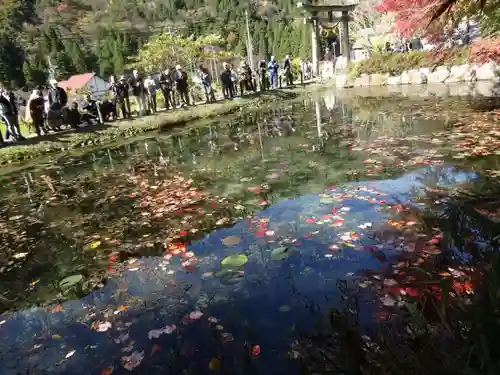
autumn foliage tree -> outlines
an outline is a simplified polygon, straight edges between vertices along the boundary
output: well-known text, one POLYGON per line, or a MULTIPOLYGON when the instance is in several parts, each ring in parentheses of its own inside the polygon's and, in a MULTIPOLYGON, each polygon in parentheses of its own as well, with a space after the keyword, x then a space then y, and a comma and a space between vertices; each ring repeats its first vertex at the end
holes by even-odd
POLYGON ((415 35, 424 36, 431 36, 438 37, 442 32, 444 19, 435 20, 435 22, 431 22, 437 10, 441 4, 443 0, 384 0, 376 6, 376 11, 384 13, 393 13, 395 16, 395 30, 404 37, 410 37, 415 35))
POLYGON ((415 36, 424 36, 433 41, 441 41, 452 32, 459 23, 466 19, 470 19, 477 16, 483 17, 494 11, 500 3, 498 0, 388 0, 382 0, 376 7, 377 11, 385 13, 394 13, 396 21, 395 30, 405 37, 415 36))

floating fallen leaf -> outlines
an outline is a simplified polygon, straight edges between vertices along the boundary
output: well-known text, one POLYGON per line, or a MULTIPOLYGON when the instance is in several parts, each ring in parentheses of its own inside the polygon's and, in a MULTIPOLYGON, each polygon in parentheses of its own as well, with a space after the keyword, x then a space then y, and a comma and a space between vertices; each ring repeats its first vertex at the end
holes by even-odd
POLYGON ((396 300, 392 297, 388 295, 387 295, 381 298, 382 305, 390 307, 391 306, 395 306, 396 302, 396 300))
POLYGON ((106 322, 97 321, 92 324, 92 328, 97 331, 100 332, 104 332, 108 330, 108 329, 112 327, 112 325, 110 322, 104 321, 106 322))
POLYGON ((239 237, 235 236, 227 236, 229 237, 225 237, 222 242, 223 242, 224 245, 229 246, 233 246, 239 244, 241 240, 239 237))
POLYGON ((221 263, 223 267, 232 268, 237 268, 242 266, 247 263, 248 259, 249 258, 245 255, 241 254, 234 254, 224 258, 221 262, 221 263))
POLYGON ((27 252, 23 252, 25 253, 17 253, 13 255, 13 258, 18 259, 25 258, 29 253, 27 252))
POLYGON ((121 358, 122 366, 126 369, 130 371, 131 371, 135 368, 141 363, 144 358, 144 351, 139 352, 135 351, 129 356, 125 356, 121 358))
POLYGON ((253 345, 250 350, 250 353, 252 357, 258 357, 260 355, 261 351, 260 345, 253 345))
POLYGON ((64 309, 65 308, 61 305, 57 305, 52 308, 48 308, 47 311, 52 313, 57 312, 63 311, 64 309))
POLYGON ((335 199, 334 199, 330 197, 331 198, 321 198, 320 201, 321 204, 331 204, 335 203, 335 199))
POLYGON ((67 277, 60 281, 59 286, 61 289, 65 290, 70 288, 81 282, 83 280, 83 276, 81 275, 73 275, 68 277, 67 277))
POLYGON ((88 246, 92 249, 95 249, 101 245, 101 241, 95 241, 93 242, 88 246))
POLYGON ((150 330, 148 333, 148 337, 150 340, 154 338, 159 338, 163 333, 164 335, 164 330, 162 329, 156 329, 154 330, 150 330))
POLYGON ((69 352, 65 355, 65 358, 67 359, 74 355, 76 351, 77 350, 73 350, 69 352))
POLYGON ((230 333, 225 332, 221 334, 222 342, 225 343, 232 342, 234 339, 232 334, 230 333))
POLYGON ((110 366, 112 367, 103 368, 101 371, 101 375, 111 375, 113 373, 114 369, 114 367, 110 366))
POLYGON ((215 358, 210 361, 208 366, 210 370, 219 372, 221 368, 221 363, 219 359, 215 358))
POLYGON ((272 260, 283 260, 287 258, 292 255, 293 255, 293 251, 285 247, 280 247, 272 250, 270 255, 272 260))
POLYGON ((201 318, 204 314, 200 311, 194 311, 189 314, 189 318, 192 320, 197 320, 201 318))
POLYGON ((279 307, 279 311, 282 312, 286 312, 290 311, 290 307, 286 305, 283 305, 279 307))

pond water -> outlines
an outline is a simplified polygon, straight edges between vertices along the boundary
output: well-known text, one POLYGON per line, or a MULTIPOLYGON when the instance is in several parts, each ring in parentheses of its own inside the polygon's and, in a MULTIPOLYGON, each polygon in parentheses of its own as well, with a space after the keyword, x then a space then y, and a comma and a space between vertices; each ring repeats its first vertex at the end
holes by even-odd
MULTIPOLYGON (((412 251, 408 243, 416 240, 394 233, 387 222, 399 219, 400 214, 388 208, 395 204, 409 204, 422 210, 418 197, 424 189, 470 183, 480 177, 482 171, 496 166, 496 157, 470 159, 470 139, 447 129, 448 121, 419 111, 411 113, 386 112, 387 99, 370 110, 327 96, 277 104, 275 109, 247 113, 164 133, 74 158, 68 156, 50 164, 3 177, 1 188, 1 273, 0 360, 3 374, 35 373, 88 374, 243 373, 298 373, 299 368, 289 348, 296 337, 315 328, 318 312, 344 304, 338 283, 350 285, 366 271, 383 272, 399 254, 412 251)), ((358 293, 363 306, 361 320, 368 325, 379 307, 366 288, 358 293)))

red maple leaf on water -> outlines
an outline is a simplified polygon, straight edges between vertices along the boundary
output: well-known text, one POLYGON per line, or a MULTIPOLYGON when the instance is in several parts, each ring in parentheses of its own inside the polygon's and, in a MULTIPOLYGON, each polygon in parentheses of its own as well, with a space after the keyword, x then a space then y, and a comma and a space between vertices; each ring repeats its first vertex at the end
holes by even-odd
POLYGON ((63 2, 59 3, 59 4, 56 9, 57 9, 58 12, 62 12, 63 11, 67 8, 67 4, 63 2))

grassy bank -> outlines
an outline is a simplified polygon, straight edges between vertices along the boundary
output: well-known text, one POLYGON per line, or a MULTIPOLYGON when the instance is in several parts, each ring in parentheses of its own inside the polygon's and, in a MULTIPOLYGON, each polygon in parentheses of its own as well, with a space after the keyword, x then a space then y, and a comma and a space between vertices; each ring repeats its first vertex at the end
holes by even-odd
POLYGON ((271 103, 276 100, 282 100, 293 99, 304 93, 314 91, 326 86, 315 84, 310 84, 305 86, 259 93, 231 101, 227 100, 208 105, 200 105, 168 112, 161 112, 153 116, 90 127, 83 128, 72 131, 66 131, 36 138, 31 138, 22 143, 9 146, 0 149, 0 164, 8 164, 20 161, 29 160, 44 155, 60 153, 89 147, 106 145, 121 139, 137 136, 147 132, 184 125, 188 122, 216 117, 254 108, 258 110, 260 106, 271 103))

